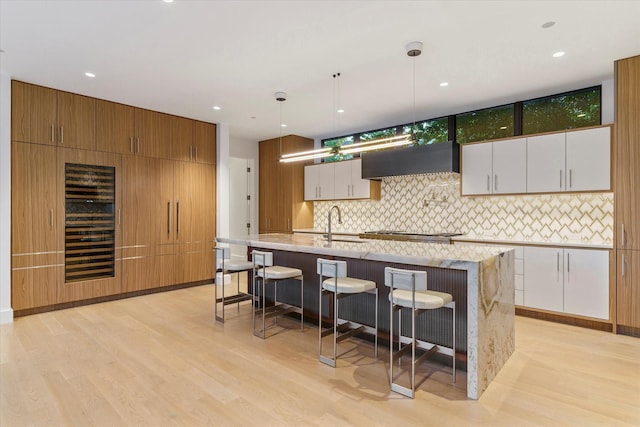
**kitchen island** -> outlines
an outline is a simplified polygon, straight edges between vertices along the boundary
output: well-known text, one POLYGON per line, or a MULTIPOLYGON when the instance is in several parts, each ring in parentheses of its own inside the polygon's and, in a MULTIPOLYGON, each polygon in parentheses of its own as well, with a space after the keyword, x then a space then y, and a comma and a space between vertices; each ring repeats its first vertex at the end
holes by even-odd
MULTIPOLYGON (((321 257, 347 260, 349 276, 377 281, 380 294, 380 331, 388 331, 389 317, 388 288, 384 287, 383 274, 384 266, 427 270, 429 289, 452 293, 457 305, 457 329, 462 332, 456 341, 456 351, 466 357, 467 373, 467 396, 472 399, 478 399, 514 351, 515 336, 514 321, 514 249, 466 245, 450 245, 380 240, 342 239, 329 242, 318 236, 279 234, 264 234, 235 238, 217 238, 220 243, 245 245, 250 249, 260 249, 273 251, 275 264, 301 268, 305 276, 305 314, 315 312, 317 317, 318 279, 316 272, 316 258, 321 257)), ((438 340, 446 340, 448 329, 444 316, 427 317, 432 313, 425 313, 425 319, 418 328, 421 338, 438 344, 438 340)), ((366 307, 375 305, 369 300, 351 307, 352 320, 366 323, 373 310, 366 307)))

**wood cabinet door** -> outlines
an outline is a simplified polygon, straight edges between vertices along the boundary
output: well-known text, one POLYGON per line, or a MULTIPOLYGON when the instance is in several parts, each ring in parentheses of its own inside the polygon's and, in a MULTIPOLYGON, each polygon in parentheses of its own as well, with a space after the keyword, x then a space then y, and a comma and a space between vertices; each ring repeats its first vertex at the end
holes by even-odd
POLYGON ((127 154, 133 154, 136 148, 135 133, 135 117, 134 112, 135 108, 127 105, 101 100, 96 100, 96 149, 100 151, 127 154))
POLYGON ((170 142, 171 150, 171 158, 175 160, 186 161, 196 161, 196 151, 193 142, 193 133, 194 129, 192 120, 186 118, 174 116, 169 116, 168 118, 172 134, 170 142))
POLYGON ((546 193, 561 192, 565 191, 565 133, 556 133, 531 137, 527 138, 527 192, 532 193, 546 193))
MULTIPOLYGON (((639 218, 640 206, 640 120, 637 119, 640 115, 640 55, 616 62, 616 134, 615 142, 616 154, 615 205, 616 224, 615 239, 618 248, 640 250, 640 222, 639 218)), ((640 312, 640 304, 635 308, 640 312)))
POLYGON ((278 191, 279 170, 278 165, 279 149, 278 140, 273 140, 263 141, 259 143, 259 233, 268 233, 275 229, 278 215, 279 214, 278 191))
POLYGON ((490 194, 492 186, 492 143, 482 143, 478 144, 463 145, 461 150, 462 156, 461 191, 463 195, 469 195, 490 194))
MULTIPOLYGON (((31 112, 31 85, 18 81, 12 80, 11 85, 11 140, 19 142, 30 142, 31 122, 30 118, 31 112)), ((52 144, 52 139, 47 143, 52 144)))
POLYGON ((609 320, 609 250, 564 249, 564 312, 567 313, 609 320))
POLYGON ((495 194, 503 194, 524 193, 527 191, 526 156, 526 138, 519 138, 493 142, 493 185, 492 192, 495 194))
POLYGON ((135 109, 136 143, 136 153, 144 156, 168 159, 171 158, 171 142, 173 134, 172 128, 173 116, 148 110, 140 109, 135 109))
POLYGON ((561 312, 563 311, 563 282, 564 262, 563 249, 559 248, 533 247, 527 246, 524 250, 524 305, 528 307, 561 312))
POLYGON ((201 163, 216 165, 216 125, 209 123, 193 120, 193 142, 195 153, 195 161, 201 163))
POLYGON ((611 146, 610 142, 611 128, 607 126, 605 127, 566 132, 566 191, 609 191, 611 187, 611 146))
POLYGON ((628 326, 636 328, 640 328, 640 297, 640 251, 632 250, 617 250, 617 305, 616 321, 618 325, 628 326))
POLYGON ((58 91, 57 96, 58 120, 58 145, 70 148, 78 148, 88 150, 96 150, 96 144, 95 99, 66 92, 58 91))
POLYGON ((55 90, 39 86, 31 85, 25 85, 25 93, 28 93, 29 123, 29 135, 28 142, 40 144, 46 144, 55 145, 58 137, 57 114, 57 96, 55 90))
POLYGON ((51 252, 64 250, 57 231, 57 222, 64 217, 64 212, 59 211, 56 183, 56 147, 24 143, 12 142, 12 203, 11 207, 12 217, 12 254, 28 254, 42 252, 51 252))

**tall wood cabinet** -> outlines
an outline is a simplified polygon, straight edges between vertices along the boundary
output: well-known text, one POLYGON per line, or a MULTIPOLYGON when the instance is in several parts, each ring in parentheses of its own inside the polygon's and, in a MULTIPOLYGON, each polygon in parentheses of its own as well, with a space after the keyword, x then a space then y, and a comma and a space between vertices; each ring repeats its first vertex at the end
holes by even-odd
POLYGON ((213 250, 215 235, 215 125, 102 100, 95 99, 14 81, 12 88, 12 307, 20 315, 42 307, 186 283, 211 281, 214 277, 213 250))
POLYGON ((640 337, 640 198, 638 190, 640 186, 640 118, 640 56, 620 60, 615 62, 616 84, 616 140, 615 157, 616 161, 615 202, 615 240, 617 264, 617 330, 640 337))
POLYGON ((281 155, 294 152, 312 150, 314 145, 313 140, 293 135, 259 142, 259 233, 291 233, 294 228, 313 228, 313 203, 304 201, 304 162, 283 163, 279 162, 281 155))

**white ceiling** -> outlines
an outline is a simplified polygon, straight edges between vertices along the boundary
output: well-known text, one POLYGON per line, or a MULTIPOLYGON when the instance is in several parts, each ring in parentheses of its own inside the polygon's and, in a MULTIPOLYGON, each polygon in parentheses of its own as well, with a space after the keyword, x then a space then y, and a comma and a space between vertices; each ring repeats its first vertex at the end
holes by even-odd
POLYGON ((416 118, 430 118, 593 85, 613 77, 613 61, 640 54, 640 1, 216 1, 176 0, 172 4, 157 0, 75 0, 0 0, 0 55, 2 71, 16 79, 201 120, 228 124, 232 140, 260 140, 279 136, 280 107, 273 94, 277 91, 288 92, 288 100, 282 104, 282 118, 289 125, 283 132, 318 138, 409 122, 416 118), (338 117, 334 112, 334 72, 341 72, 339 95, 346 112, 338 117), (423 41, 423 54, 415 59, 407 57, 404 46, 411 41, 423 41), (566 51, 566 56, 556 59, 551 56, 556 51, 566 51), (540 27, 547 21, 557 22, 549 29, 540 27), (87 70, 96 74, 94 80, 83 76, 87 70), (414 110, 413 65, 416 73, 414 110), (450 83, 446 88, 438 86, 443 80, 450 83), (223 107, 214 112, 213 104, 223 107))

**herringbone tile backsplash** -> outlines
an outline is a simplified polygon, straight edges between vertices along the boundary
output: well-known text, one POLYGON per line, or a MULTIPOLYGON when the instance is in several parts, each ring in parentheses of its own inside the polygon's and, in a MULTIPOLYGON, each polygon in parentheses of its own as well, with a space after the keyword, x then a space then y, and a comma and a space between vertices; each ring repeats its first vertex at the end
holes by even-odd
POLYGON ((368 200, 314 202, 314 225, 316 229, 325 229, 328 209, 335 204, 341 208, 343 224, 339 226, 334 220, 333 229, 337 231, 393 230, 423 232, 460 232, 473 237, 501 240, 518 240, 540 242, 556 242, 577 241, 598 245, 609 245, 613 243, 613 193, 601 193, 468 197, 460 197, 460 176, 456 173, 385 177, 382 182, 382 196, 380 201, 368 200))

